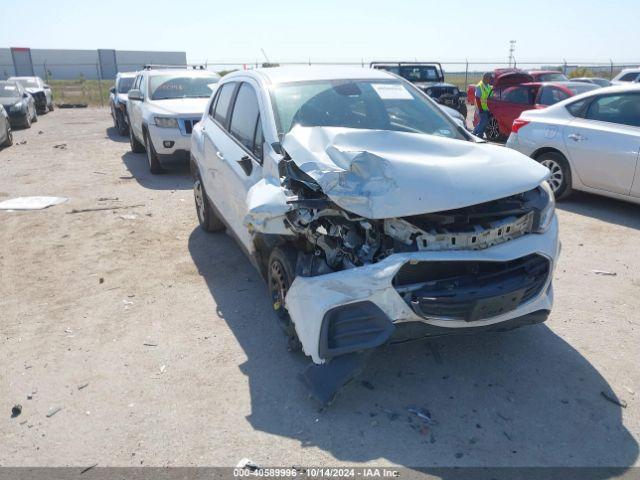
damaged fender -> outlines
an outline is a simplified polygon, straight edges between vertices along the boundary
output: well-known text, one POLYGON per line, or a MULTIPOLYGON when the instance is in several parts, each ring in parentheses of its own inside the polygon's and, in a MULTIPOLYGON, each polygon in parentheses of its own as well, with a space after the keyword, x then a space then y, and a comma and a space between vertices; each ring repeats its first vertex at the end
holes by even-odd
POLYGON ((258 232, 267 234, 288 235, 294 236, 296 234, 286 227, 284 221, 286 213, 292 209, 291 205, 287 204, 287 199, 283 187, 278 184, 273 183, 266 179, 262 179, 250 188, 247 195, 248 214, 244 217, 243 224, 252 232, 258 232))

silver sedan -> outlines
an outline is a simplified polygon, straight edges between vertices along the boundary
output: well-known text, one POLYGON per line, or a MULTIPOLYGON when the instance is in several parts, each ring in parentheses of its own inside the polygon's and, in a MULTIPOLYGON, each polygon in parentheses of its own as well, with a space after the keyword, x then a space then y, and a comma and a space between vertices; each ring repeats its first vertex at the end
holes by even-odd
POLYGON ((640 85, 606 87, 573 97, 542 110, 525 111, 514 121, 511 134, 507 142, 508 147, 519 151, 548 167, 551 173, 549 182, 557 198, 565 198, 575 189, 640 203, 640 85))

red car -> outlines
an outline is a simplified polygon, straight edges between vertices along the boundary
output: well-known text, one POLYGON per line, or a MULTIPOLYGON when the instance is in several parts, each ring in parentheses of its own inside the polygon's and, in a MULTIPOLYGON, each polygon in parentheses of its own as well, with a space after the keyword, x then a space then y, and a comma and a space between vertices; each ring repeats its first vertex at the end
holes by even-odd
MULTIPOLYGON (((485 131, 486 138, 491 141, 496 141, 506 138, 510 133, 513 122, 524 110, 538 109, 547 107, 572 96, 598 88, 596 85, 576 82, 534 82, 532 77, 528 73, 516 70, 506 71, 502 70, 494 77, 493 88, 493 93, 488 102, 491 119, 485 131)), ((479 118, 476 110, 473 123, 475 127, 479 123, 479 118)))

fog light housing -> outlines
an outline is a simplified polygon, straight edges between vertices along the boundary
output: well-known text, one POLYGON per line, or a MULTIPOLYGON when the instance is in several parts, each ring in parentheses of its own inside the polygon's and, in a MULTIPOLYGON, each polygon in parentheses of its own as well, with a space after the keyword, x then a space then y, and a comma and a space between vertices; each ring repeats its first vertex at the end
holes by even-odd
POLYGON ((164 148, 172 148, 174 146, 175 142, 173 141, 163 141, 163 144, 164 148))

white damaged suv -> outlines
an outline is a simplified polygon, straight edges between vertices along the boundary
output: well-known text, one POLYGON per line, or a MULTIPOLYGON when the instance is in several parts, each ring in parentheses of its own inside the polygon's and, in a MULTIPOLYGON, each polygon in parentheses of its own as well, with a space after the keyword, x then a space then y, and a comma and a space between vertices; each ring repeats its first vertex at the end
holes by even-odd
POLYGON ((131 151, 135 153, 146 152, 150 171, 155 174, 163 172, 163 164, 171 161, 188 162, 189 157, 190 138, 194 124, 199 121, 220 77, 215 73, 202 69, 195 69, 183 67, 172 68, 148 66, 138 73, 128 94, 127 111, 131 151))
POLYGON ((368 352, 384 343, 428 336, 485 331, 502 331, 545 321, 553 305, 552 276, 559 250, 555 200, 546 181, 550 171, 520 153, 476 139, 441 111, 436 103, 413 85, 387 72, 367 69, 294 67, 235 72, 224 77, 192 134, 191 158, 196 208, 201 227, 208 231, 230 230, 266 279, 273 304, 293 347, 300 346, 313 361, 301 376, 316 398, 328 403, 340 387, 355 376, 368 352))

